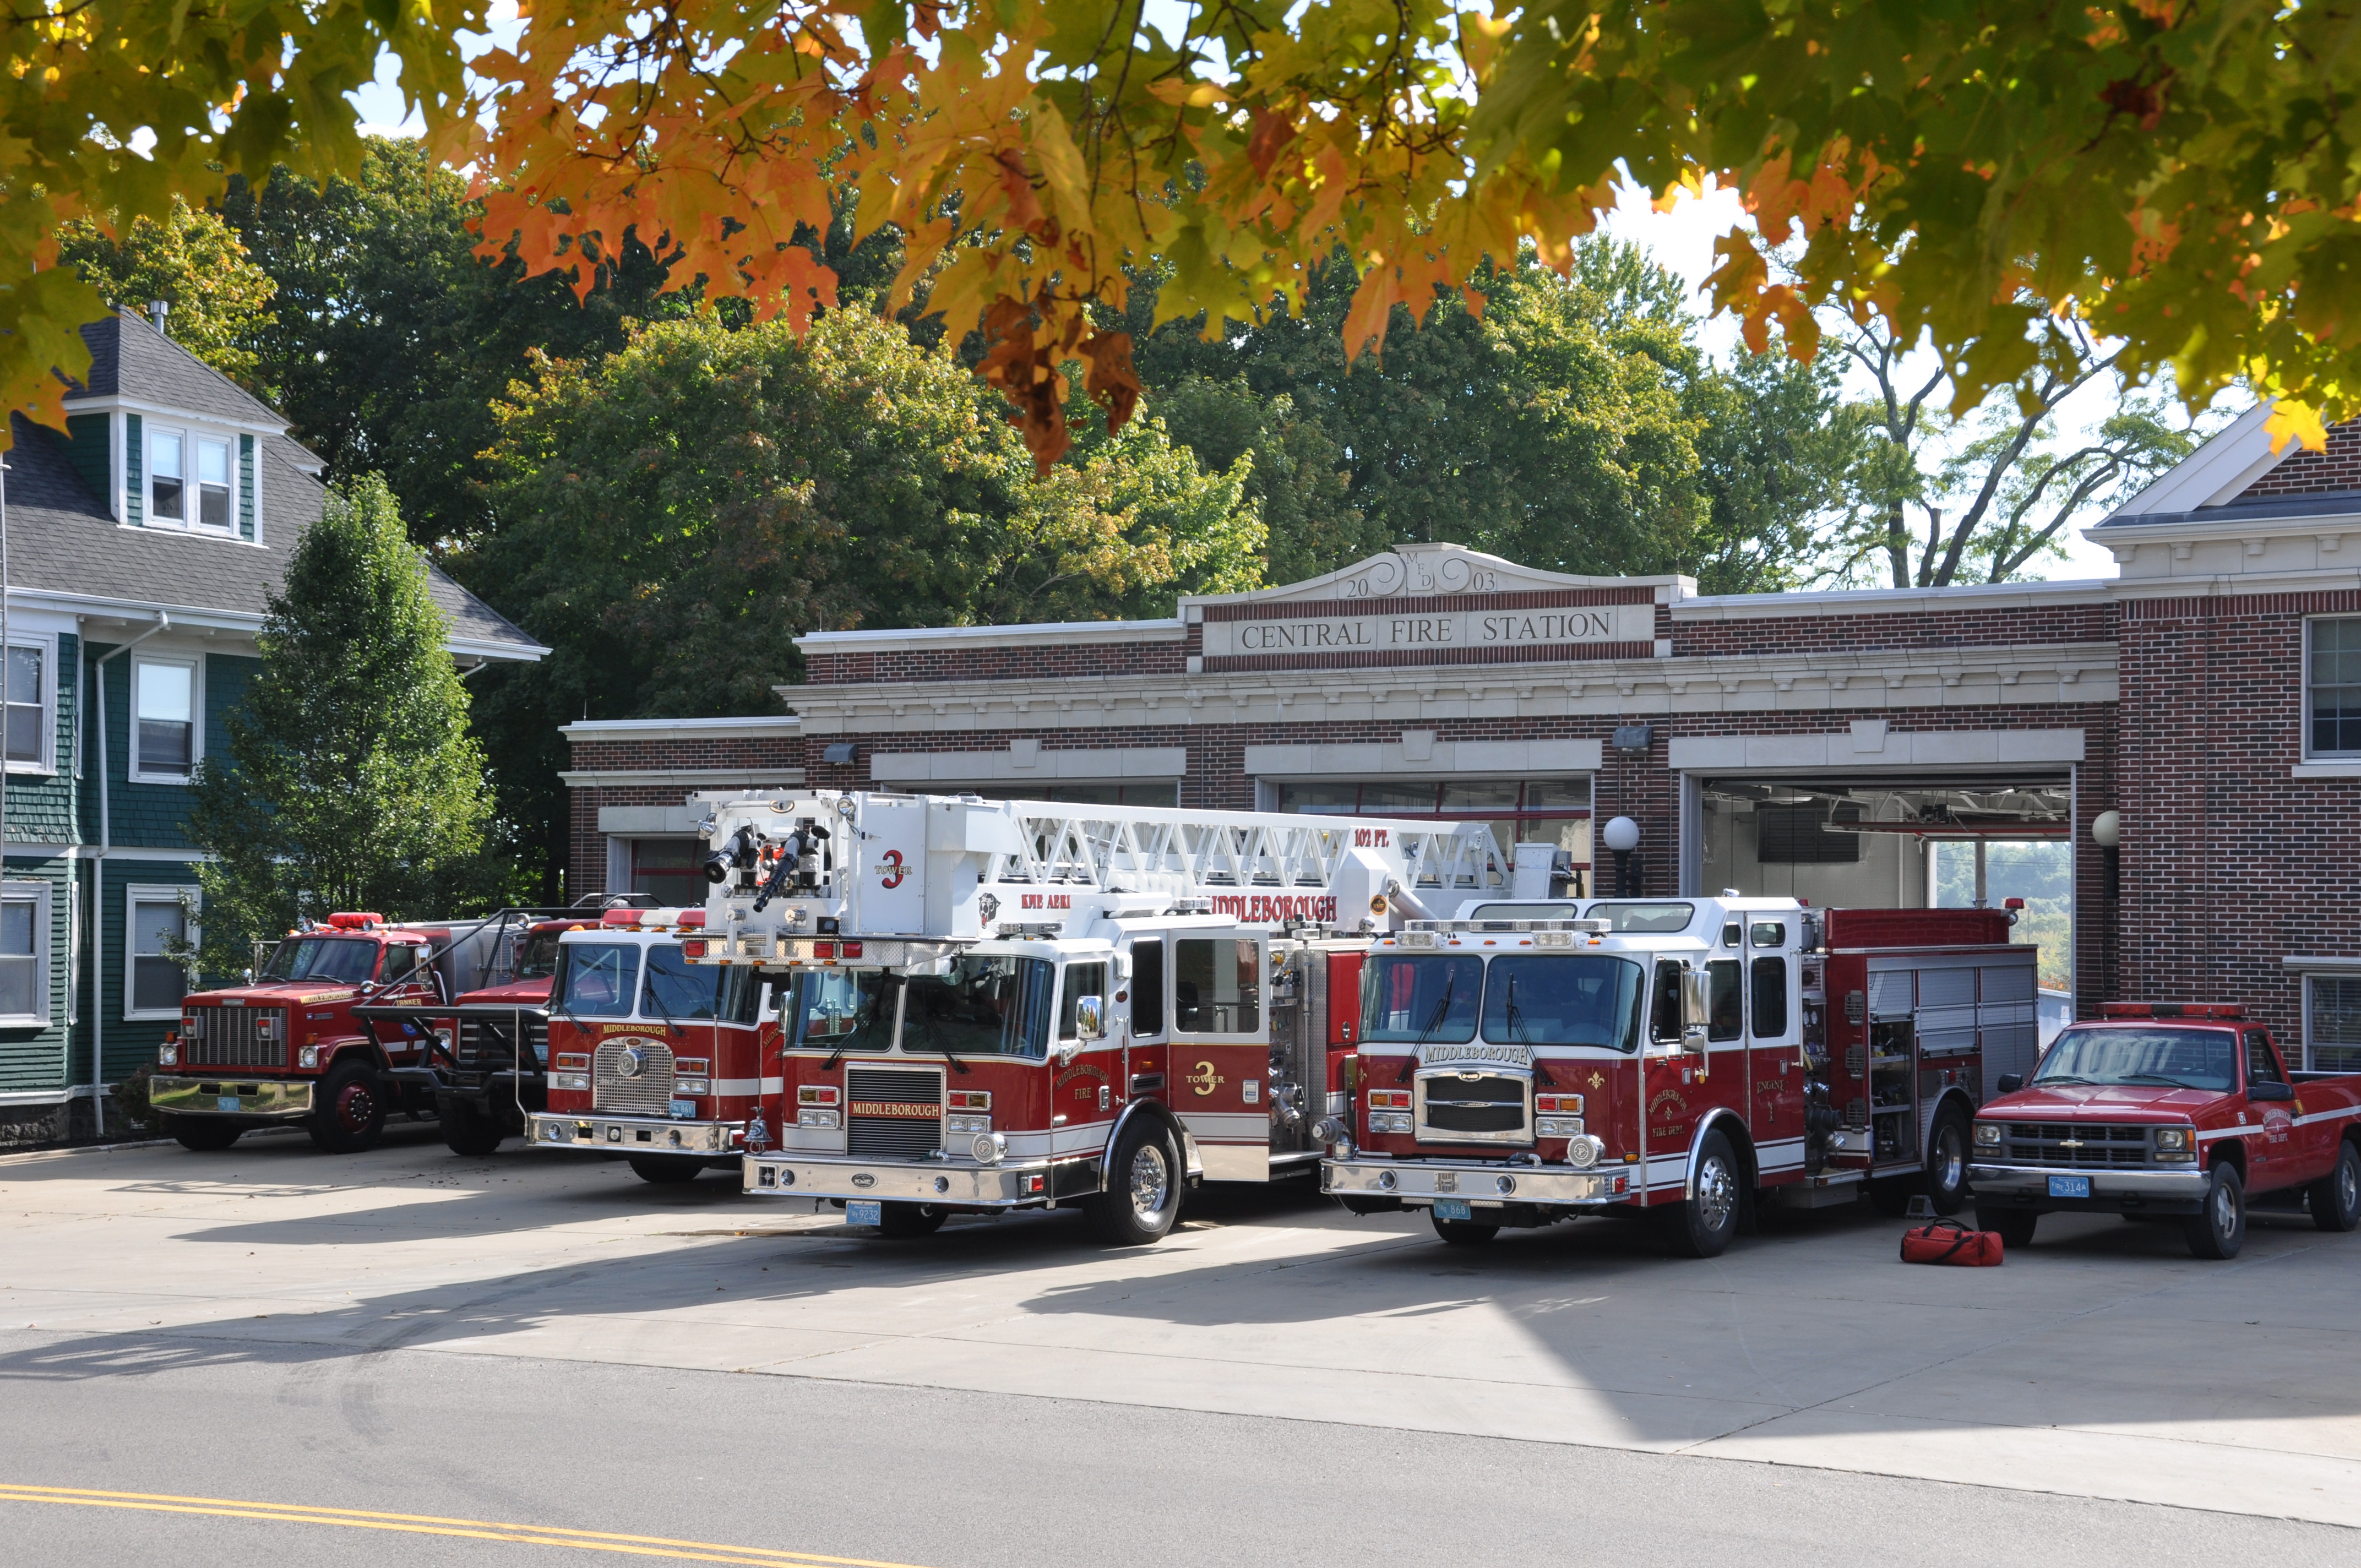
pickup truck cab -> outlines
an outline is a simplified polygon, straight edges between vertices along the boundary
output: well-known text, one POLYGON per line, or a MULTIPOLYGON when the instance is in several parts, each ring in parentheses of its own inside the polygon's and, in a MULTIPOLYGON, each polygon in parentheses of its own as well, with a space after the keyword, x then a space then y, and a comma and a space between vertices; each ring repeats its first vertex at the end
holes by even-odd
POLYGON ((1999 1234, 2009 1249, 2029 1245, 2040 1215, 2055 1212, 2102 1212, 2180 1221, 2192 1254, 2210 1260, 2234 1257, 2244 1242, 2248 1206, 2305 1211, 2322 1230, 2348 1233, 2361 1223, 2361 1075, 2290 1073, 2269 1032, 2234 1003, 2107 1003, 2101 1018, 2074 1024, 2060 1034, 2028 1080, 2001 1079, 2004 1094, 1981 1107, 1973 1126, 1970 1171, 1980 1227, 1999 1234))

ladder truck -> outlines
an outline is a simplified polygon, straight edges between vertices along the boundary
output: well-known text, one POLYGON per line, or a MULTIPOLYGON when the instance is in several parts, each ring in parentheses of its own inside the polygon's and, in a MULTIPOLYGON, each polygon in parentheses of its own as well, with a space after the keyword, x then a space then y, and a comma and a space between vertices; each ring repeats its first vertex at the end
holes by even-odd
POLYGON ((848 1220, 897 1237, 931 1234, 952 1213, 1081 1207, 1099 1234, 1118 1245, 1151 1244, 1170 1230, 1185 1190, 1202 1181, 1260 1181, 1315 1168, 1323 1152, 1312 1128, 1345 1105, 1336 1064, 1354 1044, 1361 959, 1377 933, 1505 886, 1509 869, 1485 825, 823 791, 777 796, 702 795, 709 897, 688 961, 752 970, 780 994, 757 1125, 745 1139, 741 1181, 747 1193, 843 1206, 848 1220))

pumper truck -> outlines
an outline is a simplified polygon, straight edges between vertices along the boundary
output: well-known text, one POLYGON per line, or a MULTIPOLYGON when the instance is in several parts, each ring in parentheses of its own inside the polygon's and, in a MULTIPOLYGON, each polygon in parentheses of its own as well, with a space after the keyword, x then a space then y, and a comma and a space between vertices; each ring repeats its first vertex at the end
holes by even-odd
POLYGON ((2008 942, 2011 916, 1999 910, 1812 910, 1794 899, 1715 898, 1480 904, 1377 938, 1366 961, 1358 1049, 1346 1067, 1350 1108, 1322 1124, 1323 1188, 1357 1213, 1423 1208, 1446 1243, 1487 1243, 1501 1230, 1599 1213, 1659 1216, 1678 1251, 1708 1257, 1724 1249, 1759 1194, 1813 1207, 1869 1192, 1897 1213, 1915 1190, 1948 1214, 1964 1202, 1971 1119, 2000 1074, 2027 1071, 2035 1057, 2035 948, 2008 942))
MULTIPOLYGON (((1334 1074, 1357 1024, 1358 965, 1371 936, 1427 907, 1505 890, 1502 857, 1483 825, 818 791, 772 797, 709 795, 702 831, 710 891, 701 928, 683 941, 689 965, 769 980, 780 994, 778 1024, 763 1045, 759 1113, 746 1136, 741 1181, 749 1194, 843 1206, 849 1221, 902 1237, 928 1234, 954 1213, 1080 1206, 1101 1235, 1121 1244, 1153 1243, 1170 1229, 1186 1189, 1202 1180, 1259 1181, 1314 1168, 1322 1152, 1312 1133, 1339 1091, 1334 1074)), ((609 1144, 670 1131, 653 1089, 642 1122, 582 1120, 565 1141, 609 1144)), ((593 1099, 624 1090, 620 1059, 592 1064, 593 1099)), ((679 1067, 650 1053, 641 1072, 675 1083, 679 1067)))

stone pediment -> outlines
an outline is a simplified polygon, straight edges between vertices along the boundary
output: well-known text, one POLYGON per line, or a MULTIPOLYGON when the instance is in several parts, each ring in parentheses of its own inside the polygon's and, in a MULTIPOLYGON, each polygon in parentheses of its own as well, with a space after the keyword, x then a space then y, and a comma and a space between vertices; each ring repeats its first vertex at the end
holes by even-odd
POLYGON ((1669 589, 1671 598, 1694 594, 1694 585, 1680 577, 1626 578, 1577 576, 1543 571, 1449 543, 1410 543, 1318 577, 1292 584, 1227 595, 1190 597, 1181 600, 1183 619, 1197 619, 1190 612, 1217 606, 1253 607, 1257 611, 1288 605, 1590 589, 1645 587, 1669 589))

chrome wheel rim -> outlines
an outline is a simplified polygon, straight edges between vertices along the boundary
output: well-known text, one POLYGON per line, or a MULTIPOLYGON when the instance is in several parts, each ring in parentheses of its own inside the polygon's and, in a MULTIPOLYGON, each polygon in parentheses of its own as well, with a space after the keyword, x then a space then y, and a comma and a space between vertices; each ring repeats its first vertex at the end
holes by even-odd
POLYGON ((1938 1190, 1949 1192, 1961 1185, 1964 1169, 1964 1151, 1963 1141, 1956 1123, 1945 1126, 1938 1137, 1936 1151, 1935 1180, 1938 1190))
POLYGON ((2349 1153, 2339 1160, 2337 1171, 2337 1188, 2340 1205, 2345 1214, 2351 1214, 2361 1201, 2361 1162, 2356 1162, 2349 1153))
POLYGON ((1698 1173, 1695 1201, 1698 1214, 1708 1231, 1718 1232, 1727 1224, 1734 1212, 1736 1195, 1735 1182, 1726 1162, 1719 1157, 1710 1157, 1703 1163, 1698 1173))
POLYGON ((2225 1239, 2233 1234, 2235 1227, 2236 1207, 2230 1189, 2226 1182, 2217 1182, 2212 1200, 2214 1228, 2218 1235, 2225 1239))
POLYGON ((1142 1146, 1136 1153, 1131 1165, 1129 1180, 1131 1200, 1136 1216, 1144 1221, 1152 1221, 1161 1215, 1169 1201, 1170 1190, 1170 1169, 1164 1151, 1152 1142, 1142 1146))

